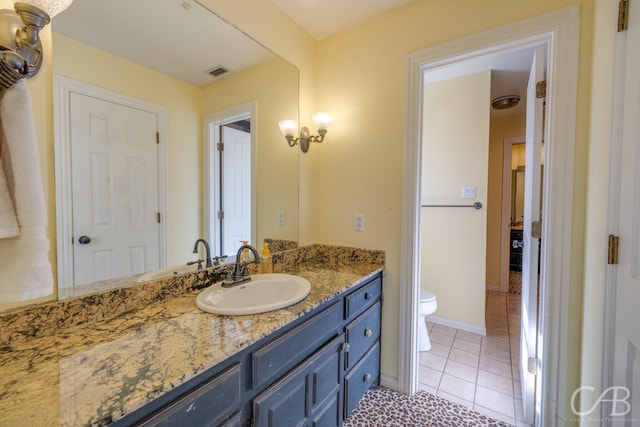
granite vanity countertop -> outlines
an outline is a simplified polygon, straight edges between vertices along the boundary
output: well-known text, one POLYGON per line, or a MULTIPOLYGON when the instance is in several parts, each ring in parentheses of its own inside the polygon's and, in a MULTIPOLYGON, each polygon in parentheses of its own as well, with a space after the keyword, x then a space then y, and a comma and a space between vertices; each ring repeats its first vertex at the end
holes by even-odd
POLYGON ((378 263, 345 263, 328 267, 326 263, 309 260, 287 269, 287 273, 298 275, 310 281, 312 288, 308 297, 299 303, 281 310, 247 316, 222 316, 201 312, 194 303, 199 290, 149 305, 133 312, 102 322, 87 323, 61 330, 57 333, 21 342, 9 342, 0 348, 0 426, 61 426, 106 425, 121 418, 272 333, 323 303, 382 270, 378 263))

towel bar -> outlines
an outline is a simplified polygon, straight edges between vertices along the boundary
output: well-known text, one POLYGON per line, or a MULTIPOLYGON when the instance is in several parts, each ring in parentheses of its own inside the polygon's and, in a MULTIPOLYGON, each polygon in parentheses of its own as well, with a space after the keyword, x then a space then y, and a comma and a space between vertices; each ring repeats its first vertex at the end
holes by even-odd
POLYGON ((481 202, 476 202, 471 205, 439 205, 435 204, 431 205, 421 205, 421 207, 457 207, 468 208, 481 209, 483 206, 481 202))

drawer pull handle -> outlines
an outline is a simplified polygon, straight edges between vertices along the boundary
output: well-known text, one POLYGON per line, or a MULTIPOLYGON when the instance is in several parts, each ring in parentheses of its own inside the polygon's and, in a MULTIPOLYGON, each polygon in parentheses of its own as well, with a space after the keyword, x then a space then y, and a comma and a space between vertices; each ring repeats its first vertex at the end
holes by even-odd
POLYGON ((371 374, 367 373, 368 374, 365 374, 363 379, 365 383, 366 382, 371 382, 372 378, 371 374))
POLYGON ((365 300, 371 300, 373 296, 368 292, 366 292, 364 296, 365 300))
POLYGON ((364 334, 367 338, 368 337, 372 336, 373 332, 370 328, 366 328, 368 329, 365 329, 364 334))
POLYGON ((341 348, 344 353, 345 351, 345 353, 349 352, 350 348, 350 347, 349 343, 343 343, 341 348))

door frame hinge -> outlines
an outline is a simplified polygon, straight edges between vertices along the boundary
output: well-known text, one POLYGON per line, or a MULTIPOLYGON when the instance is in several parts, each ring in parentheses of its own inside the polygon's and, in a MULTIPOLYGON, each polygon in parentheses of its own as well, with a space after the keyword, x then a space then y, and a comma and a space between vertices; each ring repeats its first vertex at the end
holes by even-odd
POLYGON ((628 29, 629 13, 629 0, 619 0, 618 18, 617 25, 617 31, 620 32, 624 31, 628 29))
POLYGON ((533 357, 528 357, 527 362, 527 370, 530 374, 535 375, 537 375, 537 358, 533 357))
POLYGON ((224 143, 222 142, 218 142, 217 145, 217 150, 221 152, 224 151, 224 143))
POLYGON ((607 261, 608 265, 614 265, 618 264, 618 254, 619 240, 619 236, 611 234, 609 234, 608 239, 608 250, 607 261))
POLYGON ((542 226, 542 222, 540 221, 533 221, 531 224, 531 237, 540 239, 541 238, 542 226))
POLYGON ((223 220, 224 218, 224 212, 223 210, 219 210, 216 214, 217 215, 217 219, 219 220, 223 220))
POLYGON ((157 212, 157 223, 161 223, 161 212, 157 212))
POLYGON ((547 84, 546 80, 543 80, 536 83, 536 98, 540 99, 546 97, 547 84))
POLYGON ((160 144, 160 136, 159 132, 156 132, 156 143, 159 144, 160 144))

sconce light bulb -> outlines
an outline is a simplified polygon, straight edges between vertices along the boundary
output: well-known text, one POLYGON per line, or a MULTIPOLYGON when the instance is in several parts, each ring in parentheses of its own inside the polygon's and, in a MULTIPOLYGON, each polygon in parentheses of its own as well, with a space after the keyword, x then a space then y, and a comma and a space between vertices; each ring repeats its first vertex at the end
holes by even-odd
POLYGON ((324 112, 318 112, 313 115, 313 120, 315 125, 318 130, 322 130, 326 131, 330 126, 332 122, 332 118, 328 113, 324 112))
POLYGON ((290 119, 286 119, 279 122, 279 126, 282 133, 285 137, 294 137, 298 130, 298 125, 296 121, 290 119))
POLYGON ((39 8, 47 13, 51 18, 67 9, 71 4, 73 0, 22 0, 23 3, 26 3, 39 8))

